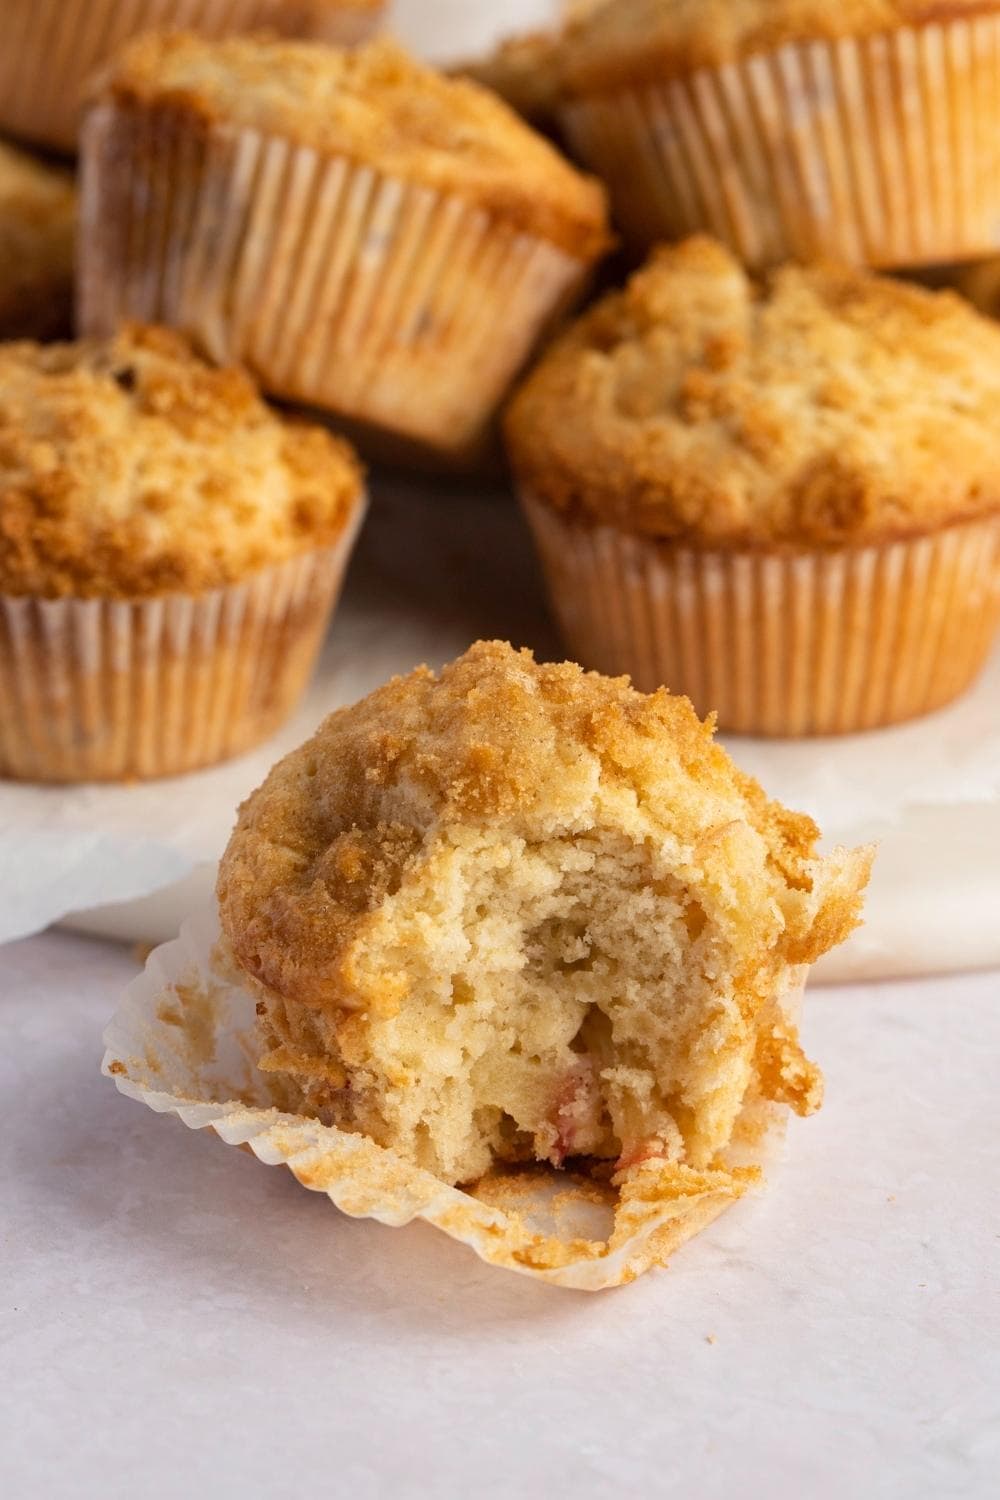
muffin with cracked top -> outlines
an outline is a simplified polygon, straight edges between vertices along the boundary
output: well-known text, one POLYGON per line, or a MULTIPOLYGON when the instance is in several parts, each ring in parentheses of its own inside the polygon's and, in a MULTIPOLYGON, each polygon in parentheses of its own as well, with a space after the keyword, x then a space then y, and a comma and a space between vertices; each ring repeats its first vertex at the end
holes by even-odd
MULTIPOLYGON (((787 1107, 808 1115, 821 1100, 821 1077, 799 1048, 793 1011, 805 966, 845 937, 856 924, 872 855, 864 850, 817 858, 813 823, 780 807, 739 772, 686 702, 661 691, 651 697, 570 664, 543 665, 501 643, 479 643, 437 676, 422 668, 328 718, 310 741, 280 763, 244 807, 219 871, 219 906, 231 960, 258 1000, 261 1066, 285 1085, 288 1108, 378 1144, 386 1153, 373 1188, 414 1184, 422 1173, 502 1198, 504 1182, 547 1180, 570 1191, 580 1175, 601 1186, 616 1214, 610 1239, 587 1252, 601 1257, 635 1235, 629 1275, 660 1259, 740 1195, 759 1173, 767 1132, 787 1107), (661 1227, 647 1239, 635 1231, 648 1209, 661 1227)), ((581 1250, 520 1236, 518 1255, 540 1266, 581 1250)), ((372 1199, 357 1181, 351 1201, 392 1222, 392 1201, 372 1199)))
POLYGON ((1000 330, 958 298, 830 264, 787 265, 758 282, 712 240, 695 239, 657 252, 625 288, 597 304, 551 348, 517 394, 506 417, 508 448, 569 647, 588 666, 631 673, 645 690, 666 682, 731 731, 775 735, 830 734, 877 727, 940 708, 970 685, 987 659, 1000 619, 1000 441, 995 416, 1000 394, 1000 330))
POLYGON ((0 346, 0 776, 42 781, 115 780, 175 774, 237 754, 272 732, 293 708, 311 673, 363 508, 363 475, 348 447, 321 428, 285 419, 267 409, 245 373, 208 367, 175 333, 134 326, 109 340, 41 346, 24 342, 0 346))

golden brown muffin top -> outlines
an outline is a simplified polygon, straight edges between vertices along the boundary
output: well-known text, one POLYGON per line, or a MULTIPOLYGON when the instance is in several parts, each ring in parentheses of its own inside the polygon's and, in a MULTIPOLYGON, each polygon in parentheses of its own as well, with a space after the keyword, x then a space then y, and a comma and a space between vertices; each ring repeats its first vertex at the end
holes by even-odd
POLYGON ((102 96, 129 103, 187 109, 205 120, 271 133, 323 152, 340 155, 442 193, 454 193, 537 237, 548 239, 582 259, 594 258, 608 245, 605 193, 597 181, 581 174, 489 91, 462 80, 447 78, 413 59, 396 44, 382 40, 351 52, 310 43, 239 37, 212 42, 186 33, 143 37, 124 49, 106 77, 102 96))
POLYGON ((702 67, 724 64, 789 43, 864 37, 897 29, 1000 12, 1000 0, 615 0, 579 20, 571 29, 560 57, 561 83, 571 92, 588 92, 683 74, 702 67))
POLYGON ((245 803, 221 866, 218 889, 223 930, 239 966, 272 993, 315 1007, 392 1006, 405 979, 384 974, 385 994, 358 995, 357 955, 379 907, 450 840, 494 847, 511 839, 536 842, 573 837, 597 826, 620 830, 623 842, 668 849, 679 877, 722 882, 746 912, 747 966, 810 963, 855 926, 871 860, 868 850, 817 861, 815 824, 769 800, 755 781, 739 772, 685 698, 635 692, 626 678, 610 679, 568 663, 545 665, 503 643, 479 643, 437 675, 423 667, 327 718, 312 738, 277 765, 261 788, 245 803), (768 953, 761 953, 762 910, 779 935, 768 953))
POLYGON ((68 315, 68 300, 72 273, 76 199, 72 177, 0 142, 0 336, 14 336, 35 328, 55 331, 68 315))
POLYGON ((922 533, 952 521, 1000 511, 1000 328, 955 296, 832 265, 786 265, 758 283, 719 244, 700 236, 656 252, 625 288, 600 301, 552 347, 515 397, 505 421, 510 456, 523 488, 557 509, 696 546, 836 546, 922 533))
POLYGON ((249 378, 237 369, 214 369, 196 357, 182 338, 166 331, 135 327, 109 340, 42 346, 25 342, 0 346, 0 592, 47 597, 143 597, 219 587, 339 538, 357 507, 362 487, 362 473, 349 447, 319 427, 281 418, 263 403, 249 378))

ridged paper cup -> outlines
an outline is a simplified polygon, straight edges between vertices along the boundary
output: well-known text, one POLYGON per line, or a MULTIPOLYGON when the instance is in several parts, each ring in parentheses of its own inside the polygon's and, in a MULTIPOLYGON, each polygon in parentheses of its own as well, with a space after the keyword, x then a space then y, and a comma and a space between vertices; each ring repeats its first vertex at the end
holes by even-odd
POLYGON ((0 47, 0 129, 60 150, 74 151, 78 132, 80 102, 90 77, 123 43, 139 33, 160 30, 192 30, 210 38, 269 29, 293 36, 314 36, 326 41, 347 44, 363 40, 379 18, 379 8, 325 0, 3 0, 3 43, 0 47))
POLYGON ((586 666, 613 675, 628 673, 643 692, 664 686, 691 699, 699 713, 717 712, 720 729, 736 733, 780 737, 842 734, 895 724, 942 707, 968 688, 984 666, 1000 626, 1000 516, 959 524, 920 537, 836 551, 701 551, 567 518, 528 495, 523 501, 546 573, 554 609, 571 652, 586 666))
MULTIPOLYGON (((213 911, 186 924, 179 938, 152 953, 144 973, 127 989, 105 1036, 104 1070, 122 1092, 158 1112, 177 1115, 192 1129, 212 1128, 227 1144, 248 1147, 265 1164, 287 1166, 304 1187, 325 1193, 343 1213, 397 1227, 422 1219, 473 1250, 486 1262, 565 1287, 590 1291, 620 1285, 667 1259, 678 1246, 707 1225, 760 1179, 760 1167, 778 1156, 788 1110, 759 1100, 746 1107, 727 1168, 705 1173, 651 1163, 631 1170, 628 1185, 619 1191, 547 1167, 488 1177, 468 1191, 451 1186, 366 1139, 288 1111, 275 1075, 258 1071, 255 1003, 218 958, 218 921, 213 911)), ((799 970, 778 1003, 790 1023, 797 1017, 805 974, 799 970)))
POLYGON ((292 712, 310 679, 337 598, 357 523, 339 544, 260 571, 247 581, 195 595, 171 595, 147 600, 41 599, 0 595, 0 777, 40 782, 116 781, 177 775, 238 755, 270 736, 292 712))
POLYGON ((83 132, 79 319, 84 333, 106 334, 125 319, 161 323, 182 330, 218 362, 241 362, 270 393, 314 406, 448 455, 474 451, 494 411, 539 335, 587 276, 585 265, 553 244, 520 232, 475 204, 255 130, 203 125, 182 110, 143 110, 111 104, 90 113, 83 132))
POLYGON ((715 235, 752 266, 825 255, 872 266, 916 265, 975 257, 1000 247, 1000 13, 897 29, 873 37, 796 43, 676 78, 567 99, 561 110, 562 125, 579 158, 609 183, 617 220, 636 251, 701 230, 715 235))

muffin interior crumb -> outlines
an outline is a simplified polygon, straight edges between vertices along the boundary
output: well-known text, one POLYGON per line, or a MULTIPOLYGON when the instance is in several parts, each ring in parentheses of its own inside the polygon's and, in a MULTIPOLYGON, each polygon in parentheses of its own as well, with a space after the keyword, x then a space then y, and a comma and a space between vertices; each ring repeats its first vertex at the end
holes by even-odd
MULTIPOLYGON (((705 977, 707 955, 727 947, 723 922, 711 919, 676 877, 657 876, 648 850, 606 830, 532 845, 491 840, 484 830, 447 850, 448 878, 412 881, 392 902, 380 939, 360 946, 356 962, 372 981, 384 973, 406 973, 406 1001, 397 1014, 363 1030, 339 1019, 318 1028, 311 1055, 347 1061, 353 1080, 344 1100, 341 1065, 303 1082, 311 1106, 341 1122, 346 1118, 448 1181, 468 1181, 484 1174, 495 1160, 541 1160, 560 1167, 571 1157, 600 1157, 624 1166, 654 1156, 706 1165, 725 1143, 748 1081, 748 1064, 725 1068, 726 1034, 739 1017, 721 996, 733 974, 705 977)), ((279 1049, 265 1065, 288 1068, 296 1044, 277 1008, 266 1015, 279 1049)))

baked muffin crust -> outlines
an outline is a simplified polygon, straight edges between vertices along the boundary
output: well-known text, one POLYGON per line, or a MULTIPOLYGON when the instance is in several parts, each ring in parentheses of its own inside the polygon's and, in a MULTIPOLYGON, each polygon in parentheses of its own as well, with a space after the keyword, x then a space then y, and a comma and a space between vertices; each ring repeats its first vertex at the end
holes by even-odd
POLYGON ((0 338, 48 337, 68 331, 71 319, 76 198, 72 177, 0 142, 0 338))
POLYGON ((310 741, 280 763, 245 806, 221 866, 218 890, 222 927, 237 966, 258 993, 266 1070, 286 1075, 297 1106, 364 1134, 450 1181, 471 1181, 499 1158, 562 1162, 567 1155, 594 1154, 628 1168, 653 1153, 703 1169, 727 1146, 750 1087, 808 1114, 819 1102, 819 1077, 773 1009, 792 971, 839 941, 855 925, 871 859, 867 851, 815 859, 816 826, 774 803, 735 767, 687 702, 662 691, 650 697, 568 663, 545 666, 501 643, 479 643, 437 677, 424 667, 328 718, 310 741))
POLYGON ((1000 326, 980 317, 960 298, 833 265, 788 265, 756 283, 721 245, 700 237, 657 251, 626 287, 594 306, 552 347, 515 397, 505 421, 509 451, 519 481, 530 494, 558 509, 693 546, 833 546, 917 535, 951 522, 1000 511, 1000 326))
POLYGON ((360 498, 363 475, 349 447, 317 426, 281 418, 263 403, 248 376, 235 369, 214 369, 196 357, 182 337, 160 330, 133 326, 110 340, 50 345, 15 343, 0 348, 0 591, 10 595, 138 598, 173 592, 198 592, 238 581, 259 569, 331 543, 341 534, 360 498))
POLYGON ((383 40, 352 52, 305 43, 238 37, 212 42, 185 33, 141 38, 122 51, 99 94, 121 103, 195 112, 206 124, 221 123, 271 133, 326 153, 343 156, 442 193, 456 193, 528 232, 588 259, 608 244, 604 190, 595 180, 582 175, 490 92, 466 81, 448 78, 410 58, 398 45, 383 40))
POLYGON ((995 14, 1000 10, 997 0, 821 0, 617 0, 579 19, 568 33, 558 59, 561 88, 569 92, 590 92, 686 74, 702 67, 718 66, 789 43, 867 37, 895 29, 995 14))

